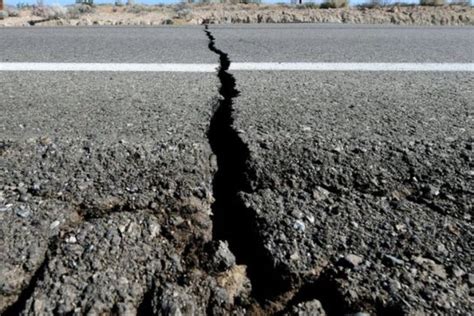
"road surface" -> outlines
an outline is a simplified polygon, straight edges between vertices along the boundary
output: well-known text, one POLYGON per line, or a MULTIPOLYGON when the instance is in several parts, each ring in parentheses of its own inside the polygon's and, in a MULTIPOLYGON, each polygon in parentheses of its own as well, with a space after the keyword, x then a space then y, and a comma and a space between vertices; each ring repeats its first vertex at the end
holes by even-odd
POLYGON ((0 206, 2 240, 1 307, 5 314, 78 313, 160 314, 285 313, 297 315, 365 313, 376 314, 469 314, 472 310, 471 294, 474 283, 470 251, 473 240, 472 217, 473 73, 474 28, 313 25, 210 26, 206 33, 203 27, 122 28, 62 28, 4 29, 0 35, 0 94, 1 161, 0 206), (353 63, 365 71, 334 71, 336 64, 353 63), (386 71, 402 63, 409 64, 411 71, 386 71), (108 66, 107 71, 91 68, 91 62, 108 66), (417 71, 421 65, 429 65, 430 71, 417 71), (276 70, 278 64, 294 70, 276 70), (241 70, 253 62, 252 71, 241 70), (36 71, 46 64, 49 71, 36 71))

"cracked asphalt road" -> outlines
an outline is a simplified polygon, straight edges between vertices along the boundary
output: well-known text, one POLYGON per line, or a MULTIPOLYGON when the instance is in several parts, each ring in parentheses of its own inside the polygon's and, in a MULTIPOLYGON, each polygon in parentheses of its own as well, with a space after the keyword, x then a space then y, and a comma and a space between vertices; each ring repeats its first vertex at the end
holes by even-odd
MULTIPOLYGON (((3 295, 14 296, 26 284, 33 273, 52 249, 51 240, 57 237, 61 240, 57 247, 65 246, 75 248, 49 259, 50 282, 55 285, 68 269, 63 271, 55 265, 99 266, 93 269, 83 267, 91 274, 81 274, 72 282, 76 288, 66 291, 69 285, 65 281, 56 297, 53 288, 39 287, 38 291, 49 297, 35 313, 48 312, 57 308, 65 312, 79 307, 71 296, 81 296, 94 272, 104 278, 86 297, 80 305, 85 306, 91 299, 103 309, 112 309, 117 300, 110 291, 125 273, 137 274, 150 255, 158 255, 143 246, 162 252, 168 247, 165 242, 187 243, 180 238, 209 239, 207 231, 211 229, 209 216, 212 199, 212 153, 205 136, 219 80, 212 74, 152 74, 144 75, 122 74, 89 74, 69 73, 53 74, 47 73, 33 74, 15 73, 2 76, 1 83, 7 102, 2 110, 2 205, 2 233, 5 244, 2 285, 3 295), (133 250, 120 244, 126 241, 119 238, 119 244, 108 246, 106 253, 101 254, 99 249, 116 233, 109 225, 117 225, 117 230, 130 229, 130 234, 146 235, 141 230, 144 224, 156 238, 133 245, 133 250), (108 293, 103 302, 96 299, 97 292, 108 293), (91 224, 96 228, 81 239, 81 233, 88 229, 91 224), (91 252, 92 259, 84 257, 92 246, 98 253, 91 252), (157 238, 166 234, 168 239, 161 241, 157 238), (140 263, 128 260, 140 257, 140 263), (103 276, 109 269, 114 275, 103 276), (74 243, 63 242, 73 237, 74 243), (17 82, 30 83, 19 87, 17 82), (189 236, 184 231, 189 224, 189 236), (184 229, 177 232, 175 225, 184 229), (95 239, 91 233, 99 234, 95 239), (60 259, 67 262, 56 263, 60 259)), ((138 301, 146 286, 144 273, 129 281, 140 289, 136 293, 126 294, 138 301)), ((169 249, 165 256, 173 256, 169 249)))
POLYGON ((113 62, 220 63, 219 73, 0 72, 0 224, 2 254, 0 265, 0 309, 3 314, 153 314, 158 315, 247 314, 336 315, 356 313, 408 315, 433 314, 467 315, 473 312, 472 214, 473 72, 446 73, 326 72, 226 72, 229 62, 262 61, 472 62, 472 28, 327 27, 329 26, 210 27, 207 35, 202 28, 44 28, 31 30, 12 29, 0 34, 0 41, 12 44, 0 49, 2 61, 33 62, 113 62), (352 34, 361 41, 356 50, 344 45, 352 34), (391 40, 405 40, 400 45, 385 44, 391 40), (294 44, 281 46, 281 36, 294 44), (411 44, 413 56, 406 52, 411 44))
POLYGON ((472 105, 474 100, 471 88, 474 77, 466 73, 445 75, 415 74, 362 74, 332 73, 315 76, 311 73, 298 73, 298 81, 283 75, 276 77, 269 73, 235 73, 241 95, 235 101, 235 127, 250 150, 248 173, 252 189, 241 196, 242 204, 255 226, 255 239, 266 261, 260 259, 260 275, 274 266, 275 271, 261 282, 277 279, 280 289, 268 295, 277 295, 294 290, 306 300, 311 297, 320 300, 328 313, 339 315, 364 310, 373 313, 462 313, 470 303, 468 279, 457 272, 471 270, 472 218, 472 105), (330 288, 335 292, 329 295, 319 288, 330 288))

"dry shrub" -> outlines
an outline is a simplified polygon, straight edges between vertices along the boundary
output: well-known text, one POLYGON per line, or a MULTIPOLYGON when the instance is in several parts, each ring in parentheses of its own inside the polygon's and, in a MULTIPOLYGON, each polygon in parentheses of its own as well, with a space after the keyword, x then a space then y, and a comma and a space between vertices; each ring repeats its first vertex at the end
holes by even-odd
POLYGON ((6 6, 5 10, 6 12, 6 16, 11 17, 18 17, 20 15, 20 11, 16 8, 12 6, 6 6))
POLYGON ((69 8, 67 13, 69 18, 74 19, 76 19, 85 14, 95 13, 95 9, 92 6, 83 4, 79 4, 69 8))
POLYGON ((191 6, 185 3, 180 3, 174 6, 173 7, 173 8, 176 14, 176 18, 181 19, 187 19, 190 15, 192 12, 191 6))
POLYGON ((469 0, 452 0, 450 3, 450 5, 457 6, 471 6, 471 1, 469 0))
POLYGON ((358 5, 358 7, 365 8, 374 8, 388 6, 392 5, 392 4, 390 0, 369 0, 366 2, 358 5))
POLYGON ((66 18, 67 14, 67 9, 62 6, 58 5, 53 5, 51 6, 35 6, 33 9, 32 14, 35 16, 41 17, 47 19, 51 19, 66 18))
POLYGON ((146 13, 154 11, 154 8, 151 6, 147 5, 135 4, 136 5, 127 6, 126 12, 135 14, 146 13))
POLYGON ((348 7, 349 5, 349 0, 328 0, 322 3, 321 2, 320 8, 324 9, 333 8, 341 8, 348 7))
POLYGON ((445 0, 420 0, 420 5, 425 6, 442 6, 446 4, 445 0))
POLYGON ((298 9, 317 9, 321 6, 319 4, 312 2, 307 2, 309 3, 305 3, 298 5, 297 6, 298 9))

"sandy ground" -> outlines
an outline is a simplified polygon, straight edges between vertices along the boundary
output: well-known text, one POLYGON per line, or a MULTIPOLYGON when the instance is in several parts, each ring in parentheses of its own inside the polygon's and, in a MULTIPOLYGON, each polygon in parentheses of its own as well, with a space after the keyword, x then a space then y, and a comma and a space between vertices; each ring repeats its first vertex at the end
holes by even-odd
POLYGON ((70 25, 74 26, 101 25, 177 25, 188 24, 192 25, 210 23, 220 24, 237 23, 351 23, 374 24, 438 25, 474 25, 474 11, 472 7, 453 6, 435 7, 418 7, 398 6, 375 8, 355 8, 321 9, 305 6, 300 6, 241 4, 235 5, 225 4, 199 5, 146 6, 121 7, 105 6, 100 6, 93 8, 83 7, 57 8, 48 8, 36 13, 31 9, 22 10, 10 15, 18 15, 0 20, 0 26, 25 26, 34 25, 55 26, 70 25))

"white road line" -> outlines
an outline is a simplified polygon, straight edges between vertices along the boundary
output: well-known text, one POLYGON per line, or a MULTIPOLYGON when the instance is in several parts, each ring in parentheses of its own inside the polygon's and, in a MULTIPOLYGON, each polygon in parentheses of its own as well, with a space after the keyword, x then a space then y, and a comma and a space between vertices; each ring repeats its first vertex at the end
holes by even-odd
POLYGON ((249 71, 253 70, 268 71, 454 71, 459 72, 461 71, 474 72, 474 63, 232 63, 229 70, 244 70, 249 71))
MULTIPOLYGON (((427 72, 437 71, 448 72, 474 72, 474 63, 241 63, 237 62, 231 64, 230 70, 235 71, 382 71, 427 72)), ((0 63, 0 71, 77 71, 100 72, 215 72, 218 66, 217 64, 155 63, 15 63, 0 63)))
POLYGON ((154 63, 0 63, 0 71, 76 71, 99 72, 215 72, 218 66, 217 64, 185 64, 163 63, 158 64, 154 63))

